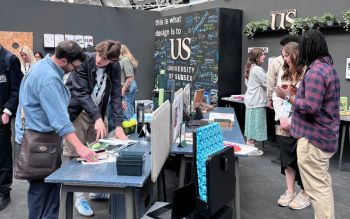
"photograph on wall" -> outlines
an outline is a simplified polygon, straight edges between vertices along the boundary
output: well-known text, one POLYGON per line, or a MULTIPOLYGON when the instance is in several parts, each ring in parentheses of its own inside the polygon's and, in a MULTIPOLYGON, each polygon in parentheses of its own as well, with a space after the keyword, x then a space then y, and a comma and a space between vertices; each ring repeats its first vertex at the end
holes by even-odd
POLYGON ((350 79, 350 58, 346 58, 346 74, 345 78, 348 79, 350 79))
POLYGON ((175 79, 175 90, 185 86, 187 83, 191 83, 191 91, 197 90, 203 88, 209 93, 213 90, 218 90, 218 62, 219 56, 218 52, 219 40, 218 32, 219 28, 219 9, 211 9, 202 11, 159 18, 155 21, 155 73, 158 74, 161 70, 165 70, 169 78, 175 79))
POLYGON ((74 35, 69 34, 65 34, 65 40, 70 40, 74 41, 74 35))
POLYGON ((94 46, 93 41, 93 36, 84 36, 84 44, 85 48, 88 48, 90 46, 94 46))

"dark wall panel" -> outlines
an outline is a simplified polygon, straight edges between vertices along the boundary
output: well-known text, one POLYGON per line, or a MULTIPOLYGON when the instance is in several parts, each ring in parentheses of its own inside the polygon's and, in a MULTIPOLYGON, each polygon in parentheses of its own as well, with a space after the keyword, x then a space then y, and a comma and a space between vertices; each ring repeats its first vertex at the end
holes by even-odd
POLYGON ((161 15, 158 12, 125 9, 97 6, 58 3, 35 0, 0 0, 0 31, 9 31, 30 32, 34 32, 34 50, 39 50, 47 52, 53 52, 53 50, 44 50, 43 45, 43 33, 64 34, 70 34, 93 35, 95 45, 99 42, 106 39, 115 39, 128 46, 140 64, 137 70, 136 80, 138 83, 139 91, 136 97, 140 99, 150 98, 154 87, 154 83, 152 78, 154 74, 154 61, 153 57, 154 45, 154 20, 161 15))

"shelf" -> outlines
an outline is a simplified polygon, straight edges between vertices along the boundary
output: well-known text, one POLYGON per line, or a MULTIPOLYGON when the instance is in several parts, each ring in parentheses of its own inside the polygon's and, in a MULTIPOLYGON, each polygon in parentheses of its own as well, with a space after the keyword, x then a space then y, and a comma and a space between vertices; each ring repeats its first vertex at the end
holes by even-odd
MULTIPOLYGON (((345 24, 343 23, 339 24, 337 24, 330 26, 316 26, 313 28, 311 29, 317 29, 317 28, 324 34, 349 34, 350 32, 347 32, 344 27, 345 24)), ((271 37, 275 37, 287 34, 289 33, 289 29, 279 29, 273 30, 270 28, 264 31, 256 31, 254 38, 271 37)))

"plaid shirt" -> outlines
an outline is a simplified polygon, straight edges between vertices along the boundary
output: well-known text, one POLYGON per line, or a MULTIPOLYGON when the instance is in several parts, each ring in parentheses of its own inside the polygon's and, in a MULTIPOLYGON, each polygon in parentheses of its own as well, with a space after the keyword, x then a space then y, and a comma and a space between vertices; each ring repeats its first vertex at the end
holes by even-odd
POLYGON ((340 85, 338 76, 328 57, 324 57, 323 60, 319 59, 315 60, 307 69, 303 79, 300 84, 297 93, 293 107, 293 113, 291 127, 291 135, 296 138, 304 137, 310 141, 310 143, 322 150, 328 152, 336 152, 338 148, 338 142, 340 118, 339 113, 340 89, 340 85))

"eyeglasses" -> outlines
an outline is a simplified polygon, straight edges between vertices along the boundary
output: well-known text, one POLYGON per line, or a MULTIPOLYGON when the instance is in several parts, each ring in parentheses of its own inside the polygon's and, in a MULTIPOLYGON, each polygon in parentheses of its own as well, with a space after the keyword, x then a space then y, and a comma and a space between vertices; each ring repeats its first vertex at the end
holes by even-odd
POLYGON ((73 71, 77 70, 76 69, 80 67, 80 65, 74 65, 73 63, 69 62, 69 64, 73 66, 73 71))

